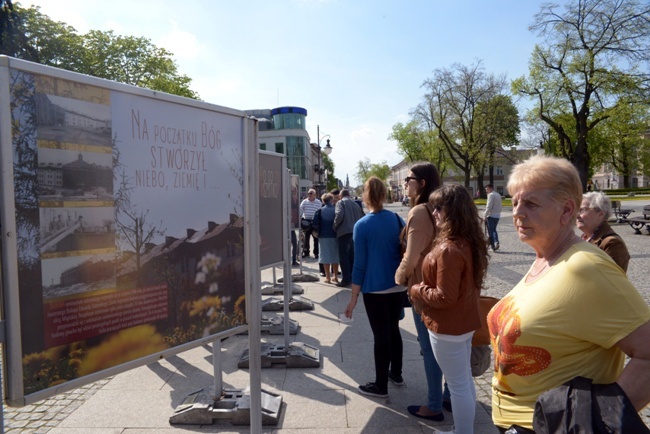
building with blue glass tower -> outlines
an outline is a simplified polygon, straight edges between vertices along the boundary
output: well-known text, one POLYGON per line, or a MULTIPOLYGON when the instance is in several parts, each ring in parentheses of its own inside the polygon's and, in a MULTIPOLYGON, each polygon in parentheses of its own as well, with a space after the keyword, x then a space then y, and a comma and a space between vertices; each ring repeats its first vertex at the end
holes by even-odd
POLYGON ((258 133, 259 149, 279 153, 286 155, 288 168, 293 175, 298 175, 300 179, 299 183, 300 197, 305 196, 308 189, 312 187, 317 180, 314 164, 318 162, 318 152, 317 145, 311 143, 309 134, 306 129, 306 122, 307 110, 301 107, 285 106, 272 109, 249 110, 245 112, 258 120, 258 133))

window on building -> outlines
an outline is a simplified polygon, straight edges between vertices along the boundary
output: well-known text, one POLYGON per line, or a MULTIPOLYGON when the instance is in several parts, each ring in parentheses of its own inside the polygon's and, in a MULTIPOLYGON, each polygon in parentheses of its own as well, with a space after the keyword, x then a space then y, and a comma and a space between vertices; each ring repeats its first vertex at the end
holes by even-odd
POLYGON ((277 153, 284 154, 284 144, 281 142, 277 143, 275 143, 275 152, 277 153))
POLYGON ((503 168, 500 166, 496 166, 495 170, 497 175, 503 175, 503 168))
POLYGON ((260 143, 260 150, 266 150, 266 144, 264 143, 260 143))

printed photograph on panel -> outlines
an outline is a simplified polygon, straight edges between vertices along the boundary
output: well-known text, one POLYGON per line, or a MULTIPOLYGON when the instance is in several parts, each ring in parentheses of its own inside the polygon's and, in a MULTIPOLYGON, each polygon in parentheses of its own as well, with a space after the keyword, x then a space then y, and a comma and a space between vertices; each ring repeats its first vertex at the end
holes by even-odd
POLYGON ((64 256, 77 256, 85 254, 114 253, 115 249, 115 229, 113 208, 103 207, 74 207, 48 208, 40 207, 40 216, 41 255, 42 259, 64 256))
POLYGON ((36 92, 36 99, 38 131, 38 140, 54 142, 60 144, 84 144, 101 147, 112 147, 111 132, 110 105, 102 104, 75 99, 73 94, 69 98, 46 93, 36 92))
POLYGON ((114 255, 110 254, 102 254, 75 256, 63 256, 42 260, 42 275, 43 297, 48 300, 96 291, 102 291, 115 288, 114 255))
POLYGON ((38 140, 38 171, 39 201, 43 204, 50 201, 98 201, 105 202, 112 207, 113 197, 113 159, 110 147, 103 152, 92 152, 92 146, 72 146, 73 149, 65 149, 69 144, 57 144, 38 140))

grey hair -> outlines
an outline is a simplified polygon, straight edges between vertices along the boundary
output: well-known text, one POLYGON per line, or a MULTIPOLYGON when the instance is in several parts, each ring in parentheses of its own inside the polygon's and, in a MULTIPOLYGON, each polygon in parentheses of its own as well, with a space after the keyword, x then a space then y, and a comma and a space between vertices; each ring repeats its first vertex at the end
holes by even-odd
POLYGON ((606 220, 610 218, 612 214, 612 210, 611 201, 608 196, 601 192, 590 192, 583 194, 583 200, 587 200, 590 208, 595 208, 604 212, 606 220))

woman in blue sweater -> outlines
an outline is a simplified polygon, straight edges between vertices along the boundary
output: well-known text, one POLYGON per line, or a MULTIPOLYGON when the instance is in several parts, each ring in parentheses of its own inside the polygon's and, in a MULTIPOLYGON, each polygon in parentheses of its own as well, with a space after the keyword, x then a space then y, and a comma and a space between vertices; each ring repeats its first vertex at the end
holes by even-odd
POLYGON ((395 284, 394 276, 400 262, 400 246, 399 235, 404 222, 398 215, 382 208, 388 194, 384 184, 378 177, 371 177, 364 185, 363 199, 369 212, 354 225, 353 236, 355 261, 352 274, 351 297, 345 313, 347 317, 351 318, 360 293, 363 293, 363 300, 374 337, 375 381, 357 387, 360 393, 368 396, 381 397, 388 397, 387 383, 389 379, 396 385, 403 385, 402 372, 402 359, 403 345, 398 323, 402 312, 406 288, 395 284))

